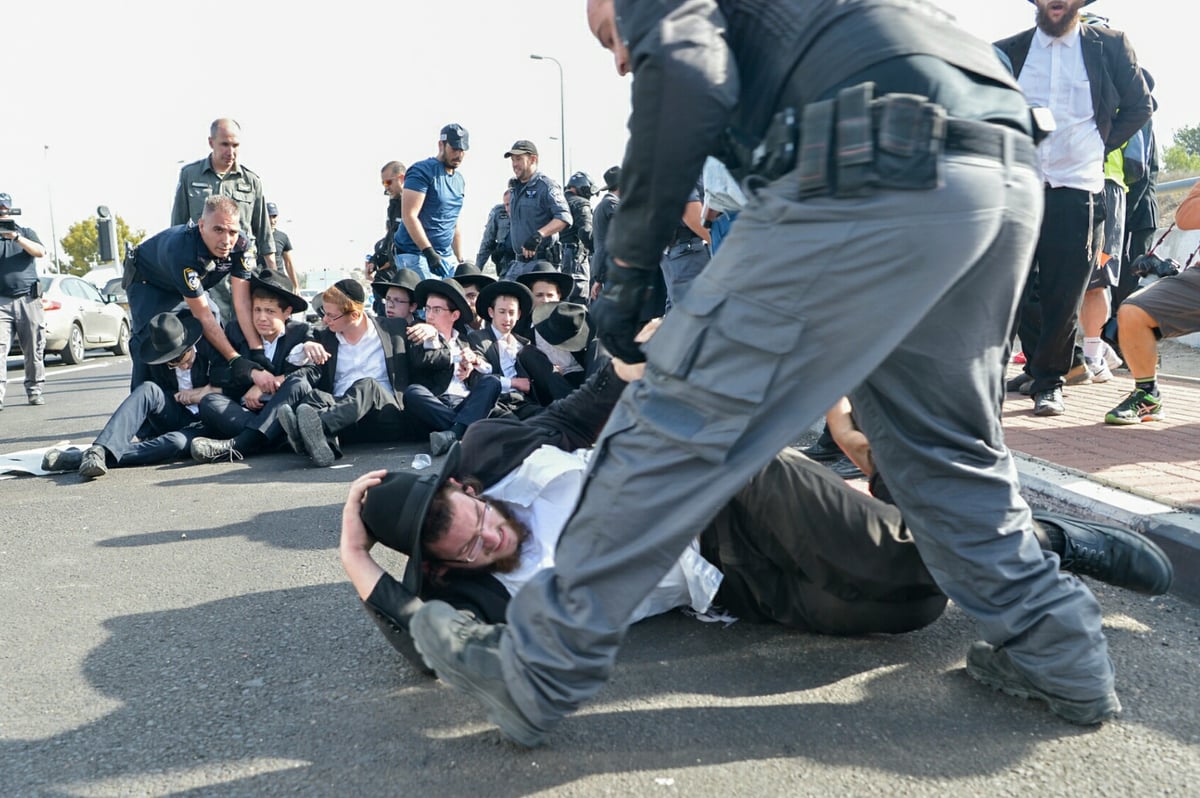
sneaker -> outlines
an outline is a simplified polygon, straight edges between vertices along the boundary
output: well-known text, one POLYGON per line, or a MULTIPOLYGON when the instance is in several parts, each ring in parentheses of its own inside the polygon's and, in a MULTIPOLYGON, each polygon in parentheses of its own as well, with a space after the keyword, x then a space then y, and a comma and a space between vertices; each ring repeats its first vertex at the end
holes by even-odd
POLYGON ((71 471, 78 471, 83 458, 83 450, 76 448, 62 450, 58 449, 50 449, 44 454, 41 464, 41 469, 48 472, 71 471))
POLYGON ((93 479, 107 474, 108 468, 106 460, 107 456, 106 450, 101 446, 93 445, 83 452, 78 470, 79 474, 88 479, 93 479))
POLYGON ((1073 366, 1064 376, 1063 379, 1065 385, 1072 386, 1091 384, 1092 381, 1091 372, 1086 362, 1073 366))
POLYGON ((970 676, 980 682, 1006 694, 1021 698, 1043 700, 1052 712, 1071 723, 1079 725, 1096 725, 1116 718, 1121 712, 1120 702, 1115 692, 1090 700, 1075 700, 1058 697, 1035 686, 1015 665, 1003 647, 997 648, 981 640, 972 644, 966 659, 966 670, 970 676))
POLYGON ((453 445, 458 439, 452 431, 436 431, 431 433, 429 437, 431 453, 434 456, 439 456, 448 452, 453 445))
POLYGON ((1052 526, 1062 532, 1065 540, 1064 549, 1060 556, 1060 569, 1080 575, 1085 575, 1114 586, 1149 595, 1163 595, 1170 589, 1173 579, 1173 568, 1171 560, 1153 541, 1138 533, 1116 526, 1039 510, 1032 513, 1035 521, 1044 526, 1052 526))
POLYGON ((1125 363, 1122 359, 1111 345, 1104 343, 1103 348, 1103 359, 1105 363, 1110 370, 1114 370, 1119 368, 1125 363))
POLYGON ((1102 357, 1087 360, 1087 366, 1089 370, 1092 383, 1104 383, 1110 381, 1113 376, 1112 372, 1106 360, 1102 357))
POLYGON ((1063 401, 1061 388, 1054 388, 1039 392, 1034 398, 1034 415, 1041 416, 1059 416, 1065 414, 1065 407, 1063 401))
POLYGON ((531 724, 514 702, 504 681, 500 658, 500 640, 504 626, 483 624, 446 603, 435 600, 427 602, 415 614, 410 624, 410 631, 417 649, 427 663, 443 681, 475 698, 487 707, 487 717, 505 737, 525 747, 536 747, 545 741, 547 732, 531 724))
POLYGON ((1019 393, 1025 395, 1029 395, 1033 383, 1033 379, 1029 374, 1022 372, 1006 382, 1006 391, 1009 393, 1019 393))
POLYGON ((306 404, 300 404, 295 408, 295 412, 298 429, 304 448, 308 453, 314 465, 318 467, 329 467, 335 462, 335 455, 330 445, 318 412, 313 406, 306 404))
POLYGON ((288 405, 283 405, 279 410, 277 418, 285 434, 288 445, 296 454, 305 455, 306 453, 302 436, 301 436, 294 408, 288 405))
POLYGON ((190 454, 194 461, 201 462, 215 462, 225 460, 232 462, 236 460, 242 460, 243 456, 234 446, 234 439, 214 439, 203 437, 198 437, 193 439, 190 445, 190 454))
POLYGON ((1162 402, 1160 397, 1150 394, 1139 388, 1135 388, 1120 404, 1108 412, 1105 417, 1105 423, 1113 425, 1131 425, 1146 421, 1155 421, 1163 419, 1162 402))
POLYGON ((40 406, 45 404, 45 399, 41 393, 29 393, 27 396, 28 404, 36 406, 40 406))

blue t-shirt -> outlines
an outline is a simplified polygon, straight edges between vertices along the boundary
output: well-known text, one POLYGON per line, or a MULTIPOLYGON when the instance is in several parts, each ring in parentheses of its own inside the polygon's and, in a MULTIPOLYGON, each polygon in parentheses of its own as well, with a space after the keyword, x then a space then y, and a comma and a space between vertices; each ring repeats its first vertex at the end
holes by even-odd
MULTIPOLYGON (((462 206, 465 190, 465 180, 457 170, 452 174, 447 174, 445 166, 435 156, 413 164, 405 174, 404 189, 420 192, 426 196, 418 217, 433 248, 442 256, 451 255, 454 232, 462 206)), ((405 226, 401 223, 394 237, 396 254, 419 254, 420 250, 409 234, 405 226)))

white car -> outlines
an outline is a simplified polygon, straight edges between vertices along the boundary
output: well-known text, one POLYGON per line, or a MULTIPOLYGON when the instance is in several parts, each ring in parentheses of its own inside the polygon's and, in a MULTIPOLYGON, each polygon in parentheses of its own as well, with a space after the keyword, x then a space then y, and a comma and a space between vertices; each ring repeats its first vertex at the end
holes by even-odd
MULTIPOLYGON (((41 299, 45 315, 46 331, 46 352, 60 355, 64 362, 73 365, 83 361, 86 349, 107 348, 117 355, 128 355, 131 325, 128 313, 122 305, 102 295, 94 285, 74 275, 40 275, 41 299)), ((15 334, 12 338, 14 352, 20 348, 15 334)))

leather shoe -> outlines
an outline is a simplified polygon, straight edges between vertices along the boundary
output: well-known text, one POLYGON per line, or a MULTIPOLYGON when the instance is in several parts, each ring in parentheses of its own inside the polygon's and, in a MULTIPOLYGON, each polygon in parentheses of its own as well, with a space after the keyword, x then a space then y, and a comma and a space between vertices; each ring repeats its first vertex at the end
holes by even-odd
POLYGON ((442 455, 449 451, 453 444, 458 440, 453 431, 437 431, 433 432, 429 435, 431 455, 436 456, 442 455))
POLYGON ((198 462, 216 462, 220 460, 241 460, 243 455, 234 447, 234 439, 214 439, 203 437, 198 437, 193 439, 190 445, 190 452, 192 459, 198 462))
POLYGON ((500 658, 500 640, 505 626, 483 624, 443 601, 429 601, 415 613, 410 624, 410 631, 416 647, 429 667, 433 668, 439 678, 456 688, 467 693, 486 706, 488 720, 496 725, 505 737, 523 746, 533 748, 546 740, 547 732, 532 724, 516 705, 505 683, 500 658))
POLYGON ((83 450, 75 447, 70 449, 50 449, 44 454, 41 464, 41 469, 48 472, 71 471, 78 471, 83 458, 83 450))
POLYGON ((1161 595, 1169 590, 1173 580, 1173 566, 1167 555, 1152 541, 1136 532, 1108 524, 1095 522, 1044 511, 1035 511, 1032 516, 1039 524, 1051 526, 1061 531, 1065 539, 1064 551, 1060 555, 1060 569, 1080 575, 1085 575, 1114 586, 1149 595, 1161 595))
POLYGON ((333 465, 335 456, 316 408, 306 404, 301 404, 295 408, 298 427, 305 449, 316 467, 327 467, 333 465))
POLYGON ((279 410, 277 418, 285 434, 288 445, 296 454, 306 455, 303 439, 300 433, 299 427, 294 408, 288 405, 283 405, 279 410))
POLYGON ((1034 416, 1059 416, 1065 414, 1065 407, 1063 401, 1061 388, 1043 390, 1034 396, 1034 416))
POLYGON ((1057 696, 1037 687, 1026 675, 1022 673, 1003 647, 995 647, 983 641, 976 641, 970 648, 966 661, 966 670, 972 678, 997 690, 1016 697, 1044 701, 1051 711, 1071 723, 1079 725, 1096 725, 1115 718, 1121 713, 1121 706, 1116 693, 1111 691, 1105 695, 1091 700, 1075 700, 1057 696))
POLYGON ((78 472, 85 478, 92 479, 105 475, 108 471, 106 450, 102 446, 94 445, 83 452, 78 472))
POLYGON ((1033 380, 1031 376, 1023 372, 1021 372, 1006 382, 1006 392, 1011 393, 1019 393, 1025 395, 1029 395, 1033 380))

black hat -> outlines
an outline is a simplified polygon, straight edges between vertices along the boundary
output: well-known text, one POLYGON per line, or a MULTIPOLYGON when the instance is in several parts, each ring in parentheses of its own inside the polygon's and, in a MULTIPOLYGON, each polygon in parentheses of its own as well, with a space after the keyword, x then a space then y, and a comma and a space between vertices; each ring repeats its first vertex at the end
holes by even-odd
POLYGON ((574 352, 584 348, 588 342, 590 335, 587 307, 579 304, 567 302, 556 303, 544 303, 534 308, 532 314, 532 324, 537 333, 548 343, 557 348, 569 352, 574 352))
POLYGON ((276 204, 272 202, 268 202, 266 205, 268 216, 278 216, 278 208, 276 204))
POLYGON ((533 304, 533 297, 528 287, 518 282, 502 280, 483 287, 476 301, 476 309, 479 317, 491 321, 491 307, 497 297, 503 295, 516 297, 518 300, 521 318, 528 318, 533 304))
POLYGON ((459 264, 456 268, 454 275, 454 279, 463 285, 475 285, 481 288, 492 283, 496 282, 497 279, 483 273, 481 269, 472 262, 467 261, 459 264))
POLYGON ((142 361, 149 365, 166 363, 178 359, 202 338, 202 324, 191 315, 189 310, 181 313, 163 312, 155 315, 148 324, 146 336, 141 344, 139 352, 142 361))
POLYGON ((618 165, 609 168, 603 174, 604 185, 602 189, 610 191, 618 189, 621 167, 618 165))
POLYGON ((352 300, 361 304, 366 302, 366 292, 361 283, 354 279, 346 278, 335 282, 333 286, 352 300))
POLYGON ((436 294, 449 300, 460 315, 460 321, 469 321, 473 319, 471 306, 460 284, 453 278, 432 278, 423 280, 415 288, 415 301, 420 306, 424 306, 430 294, 436 294))
POLYGON ((460 125, 455 123, 451 123, 444 126, 441 130, 439 136, 439 141, 444 141, 451 147, 455 149, 465 150, 469 150, 469 135, 467 130, 460 125))
MULTIPOLYGON (((1083 4, 1085 6, 1090 4, 1096 1, 1097 0, 1085 0, 1083 4)), ((1029 0, 1030 3, 1036 5, 1037 0, 1029 0)))
POLYGON ((392 287, 400 288, 414 294, 421 279, 420 274, 413 269, 403 268, 397 270, 390 276, 386 276, 371 283, 372 289, 380 296, 386 295, 387 290, 392 287))
POLYGON ((517 276, 516 280, 532 290, 534 282, 545 281, 555 284, 559 288, 560 299, 566 299, 572 292, 574 288, 574 281, 571 275, 563 273, 548 261, 540 260, 533 262, 531 270, 517 276))
POLYGON ((291 291, 292 283, 286 276, 279 272, 271 269, 264 269, 251 275, 250 284, 251 292, 256 288, 265 289, 276 295, 290 306, 293 313, 304 312, 308 307, 307 301, 291 291))
POLYGON ((0 206, 7 208, 12 208, 12 199, 10 194, 4 192, 0 192, 0 206))
POLYGON ((538 153, 537 147, 530 140, 517 140, 504 155, 505 158, 509 158, 515 154, 531 154, 537 157, 538 153))
POLYGON ((461 457, 461 444, 455 443, 450 449, 438 470, 425 473, 393 472, 384 477, 380 484, 369 489, 363 503, 361 518, 370 535, 384 545, 408 556, 408 562, 402 579, 403 586, 415 595, 420 592, 422 552, 420 542, 420 534, 431 503, 437 492, 456 471, 461 457))

